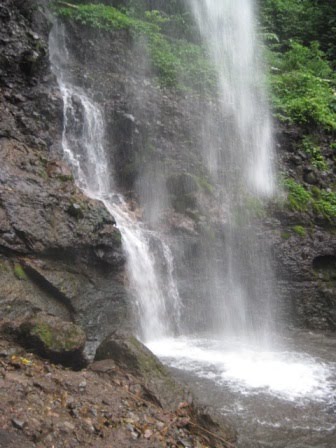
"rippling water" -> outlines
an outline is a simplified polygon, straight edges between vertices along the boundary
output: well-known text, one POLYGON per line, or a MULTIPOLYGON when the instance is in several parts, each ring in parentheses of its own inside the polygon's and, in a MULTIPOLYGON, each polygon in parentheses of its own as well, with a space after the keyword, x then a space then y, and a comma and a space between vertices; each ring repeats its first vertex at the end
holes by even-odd
POLYGON ((260 447, 289 448, 336 448, 336 339, 318 334, 300 332, 285 339, 270 351, 264 348, 259 348, 236 339, 224 341, 207 337, 167 339, 149 343, 149 348, 173 369, 179 378, 186 381, 196 395, 204 402, 213 406, 225 416, 230 416, 239 431, 239 447, 244 448, 260 447))

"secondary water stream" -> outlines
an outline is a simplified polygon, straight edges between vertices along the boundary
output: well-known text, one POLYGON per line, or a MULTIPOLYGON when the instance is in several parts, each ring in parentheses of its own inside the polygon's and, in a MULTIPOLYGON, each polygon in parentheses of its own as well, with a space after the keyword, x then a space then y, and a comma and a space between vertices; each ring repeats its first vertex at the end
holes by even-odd
POLYGON ((75 85, 72 80, 70 67, 71 63, 67 49, 65 29, 61 24, 55 23, 50 36, 49 48, 52 66, 57 78, 62 96, 64 121, 62 144, 65 157, 72 167, 79 187, 91 198, 102 201, 108 210, 115 219, 122 235, 124 249, 127 256, 127 267, 131 293, 138 313, 139 336, 145 340, 152 338, 158 338, 172 334, 179 325, 180 303, 178 292, 173 279, 173 259, 168 246, 162 237, 154 232, 145 229, 130 210, 122 195, 118 193, 113 181, 112 172, 104 146, 105 130, 104 117, 99 107, 82 88, 75 85), (166 271, 162 274, 157 272, 155 256, 149 245, 154 239, 160 248, 160 255, 165 261, 166 271), (174 320, 165 318, 168 314, 174 316, 174 320))

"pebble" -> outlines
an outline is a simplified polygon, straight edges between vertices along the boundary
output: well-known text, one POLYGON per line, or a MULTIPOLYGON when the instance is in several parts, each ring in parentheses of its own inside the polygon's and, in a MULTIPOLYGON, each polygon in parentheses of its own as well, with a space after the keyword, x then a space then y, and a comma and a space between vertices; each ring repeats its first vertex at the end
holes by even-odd
POLYGON ((16 418, 13 418, 11 421, 13 425, 16 429, 18 429, 22 430, 24 427, 26 423, 23 421, 16 418))
POLYGON ((148 439, 153 435, 153 431, 149 430, 151 429, 146 429, 144 433, 144 438, 148 439))

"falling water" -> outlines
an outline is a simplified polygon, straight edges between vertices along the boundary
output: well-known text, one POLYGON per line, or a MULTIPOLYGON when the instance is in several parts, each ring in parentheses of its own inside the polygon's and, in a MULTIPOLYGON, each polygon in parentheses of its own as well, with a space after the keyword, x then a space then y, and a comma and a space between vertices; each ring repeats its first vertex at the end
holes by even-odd
MULTIPOLYGON (((254 0, 189 0, 190 5, 200 29, 201 34, 210 52, 212 60, 217 72, 218 82, 218 89, 224 121, 233 120, 229 133, 226 151, 230 155, 231 161, 226 155, 225 162, 234 164, 233 168, 239 168, 239 176, 244 186, 255 194, 268 196, 273 194, 275 189, 274 172, 272 161, 273 144, 272 139, 272 125, 263 85, 263 72, 261 64, 260 46, 255 27, 256 20, 254 9, 254 0)), ((217 148, 210 144, 207 148, 207 158, 210 168, 214 175, 218 175, 222 162, 220 154, 217 148)))
POLYGON ((141 325, 140 337, 145 340, 171 335, 178 327, 180 300, 173 276, 173 259, 167 244, 153 232, 144 229, 130 211, 122 195, 117 193, 111 174, 112 172, 104 146, 104 119, 102 111, 89 97, 85 91, 71 82, 69 56, 66 46, 65 28, 55 23, 50 36, 50 56, 54 72, 56 74, 63 100, 63 108, 64 122, 62 144, 64 155, 73 168, 79 186, 89 197, 102 201, 107 209, 116 220, 122 236, 123 246, 127 256, 127 266, 130 289, 139 314, 139 321, 141 325), (160 256, 165 260, 165 273, 159 275, 156 263, 156 258, 150 249, 150 245, 152 241, 161 246, 160 256), (172 315, 172 319, 168 320, 166 315, 172 315))
POLYGON ((205 241, 199 257, 200 272, 204 275, 205 295, 209 310, 207 322, 208 329, 215 334, 256 340, 260 343, 269 342, 272 332, 276 302, 270 256, 262 239, 249 204, 258 203, 273 195, 275 188, 273 157, 272 125, 263 82, 260 48, 255 26, 254 0, 188 0, 217 76, 217 107, 207 107, 204 113, 202 139, 202 154, 212 182, 218 194, 217 209, 223 218, 223 237, 213 241, 205 241))
MULTIPOLYGON (((192 373, 186 376, 189 381, 194 382, 200 394, 213 395, 212 402, 220 409, 226 403, 225 413, 243 415, 241 427, 245 427, 247 418, 260 428, 265 425, 283 430, 289 423, 274 412, 274 403, 283 412, 290 412, 288 402, 301 403, 303 407, 291 415, 299 428, 307 410, 302 403, 310 402, 313 410, 308 420, 317 433, 321 427, 314 417, 317 408, 325 412, 334 389, 335 368, 333 363, 325 362, 317 350, 315 357, 297 350, 296 339, 278 337, 275 323, 279 318, 276 309, 277 298, 274 286, 270 254, 258 220, 248 206, 249 201, 261 204, 275 193, 276 187, 273 160, 272 124, 263 83, 263 71, 260 47, 255 26, 256 20, 253 0, 188 0, 189 4, 217 74, 217 107, 206 107, 203 116, 203 159, 218 193, 217 208, 223 218, 223 238, 217 237, 211 242, 207 235, 197 256, 198 270, 202 280, 196 284, 202 286, 203 300, 207 306, 205 333, 198 332, 197 324, 191 327, 194 332, 175 338, 149 342, 149 347, 162 359, 174 367, 192 373)), ((335 426, 327 416, 327 431, 335 431, 335 426)), ((249 434, 241 446, 250 446, 249 434)))

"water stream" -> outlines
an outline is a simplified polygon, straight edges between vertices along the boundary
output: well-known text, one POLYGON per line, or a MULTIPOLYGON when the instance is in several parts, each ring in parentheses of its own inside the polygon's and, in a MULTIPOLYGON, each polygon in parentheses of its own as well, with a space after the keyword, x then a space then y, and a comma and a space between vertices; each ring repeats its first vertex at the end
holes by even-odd
POLYGON ((98 106, 81 87, 77 86, 72 82, 69 55, 67 50, 65 28, 56 22, 50 35, 50 57, 54 73, 56 74, 62 96, 64 121, 62 144, 65 157, 72 167, 78 184, 88 197, 102 201, 108 210, 115 219, 122 236, 123 246, 127 256, 127 268, 131 294, 138 313, 139 335, 142 339, 157 338, 173 334, 179 324, 179 311, 180 303, 178 291, 175 285, 173 275, 173 259, 168 246, 162 237, 149 230, 145 229, 130 210, 122 195, 117 190, 112 177, 112 172, 104 146, 105 130, 103 113, 98 106), (166 271, 164 275, 158 273, 155 256, 149 245, 152 240, 157 240, 161 248, 160 254, 165 260, 166 271), (166 315, 172 315, 174 319, 167 319, 166 315))

